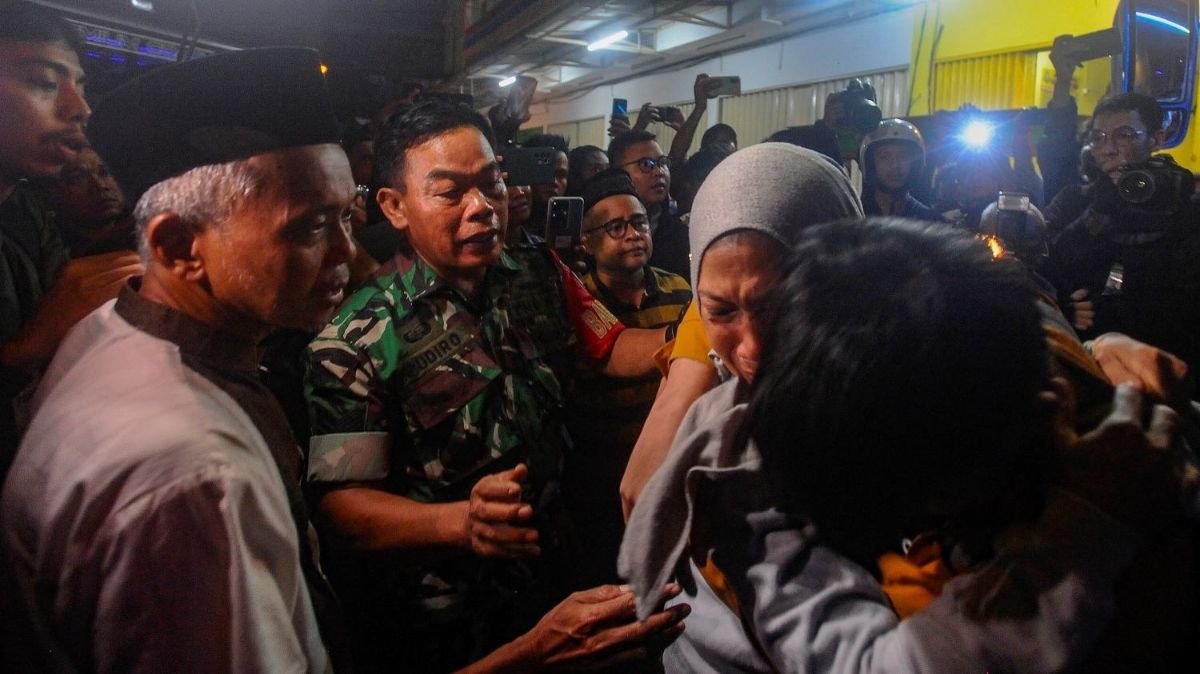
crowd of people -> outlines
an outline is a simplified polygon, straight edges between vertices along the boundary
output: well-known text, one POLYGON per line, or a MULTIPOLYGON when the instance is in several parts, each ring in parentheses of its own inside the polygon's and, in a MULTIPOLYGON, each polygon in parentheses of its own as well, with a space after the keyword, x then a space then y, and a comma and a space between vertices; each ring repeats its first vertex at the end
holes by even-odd
POLYGON ((1009 148, 947 150, 906 119, 881 119, 870 86, 857 82, 829 99, 822 121, 753 141, 726 124, 711 125, 688 155, 716 89, 705 74, 695 78, 692 114, 647 103, 634 118, 612 117, 608 148, 517 132, 524 119, 499 105, 487 114, 412 86, 363 125, 337 120, 315 50, 255 48, 158 68, 91 102, 77 33, 50 10, 22 0, 0 6, 0 653, 6 671, 609 672, 1192 671, 1200 662, 1199 410, 1193 385, 1200 358, 1200 223, 1193 175, 1163 153, 1165 115, 1153 97, 1113 93, 1082 123, 1068 87, 1076 62, 1052 50, 1058 77, 1039 139, 1022 122, 1009 148), (513 185, 503 158, 520 148, 546 148, 553 175, 539 184, 513 185), (574 238, 546 230, 560 197, 582 201, 574 238), (650 123, 677 131, 665 151, 650 123))

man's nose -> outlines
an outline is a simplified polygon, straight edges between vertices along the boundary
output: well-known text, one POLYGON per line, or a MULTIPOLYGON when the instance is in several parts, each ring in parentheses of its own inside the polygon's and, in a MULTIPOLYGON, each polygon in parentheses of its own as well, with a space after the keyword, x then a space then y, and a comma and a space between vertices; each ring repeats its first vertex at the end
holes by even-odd
POLYGON ((58 104, 58 113, 61 118, 84 125, 91 116, 91 109, 78 86, 72 83, 64 83, 59 91, 58 104))
POLYGON ((341 225, 332 229, 336 230, 331 234, 332 238, 330 244, 328 255, 329 262, 334 265, 339 265, 348 262, 353 259, 356 253, 356 246, 352 236, 349 222, 341 225))
POLYGON ((495 206, 487 196, 478 188, 471 188, 464 197, 467 201, 465 212, 468 219, 490 218, 495 210, 495 206))

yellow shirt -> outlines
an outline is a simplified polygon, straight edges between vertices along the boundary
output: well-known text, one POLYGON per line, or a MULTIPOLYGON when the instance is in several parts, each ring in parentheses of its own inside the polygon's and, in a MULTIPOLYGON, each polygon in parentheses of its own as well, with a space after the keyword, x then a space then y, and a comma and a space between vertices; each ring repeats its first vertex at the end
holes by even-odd
POLYGON ((698 305, 693 299, 684 314, 678 327, 675 339, 665 344, 653 357, 661 372, 666 375, 672 362, 680 358, 687 358, 715 368, 708 355, 712 348, 700 318, 698 305))

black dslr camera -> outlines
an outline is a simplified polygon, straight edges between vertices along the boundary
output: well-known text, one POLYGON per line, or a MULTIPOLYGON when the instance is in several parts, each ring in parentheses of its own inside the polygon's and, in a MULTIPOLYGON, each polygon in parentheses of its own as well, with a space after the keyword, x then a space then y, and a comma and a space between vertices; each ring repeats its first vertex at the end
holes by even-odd
POLYGON ((876 92, 872 86, 854 78, 848 84, 846 89, 835 94, 837 100, 842 103, 844 110, 844 125, 862 134, 866 134, 876 130, 882 119, 882 113, 876 102, 876 92))
POLYGON ((1157 155, 1142 163, 1119 166, 1121 175, 1117 183, 1117 191, 1129 210, 1153 215, 1173 215, 1191 197, 1195 189, 1194 179, 1190 171, 1181 167, 1168 155, 1157 155))

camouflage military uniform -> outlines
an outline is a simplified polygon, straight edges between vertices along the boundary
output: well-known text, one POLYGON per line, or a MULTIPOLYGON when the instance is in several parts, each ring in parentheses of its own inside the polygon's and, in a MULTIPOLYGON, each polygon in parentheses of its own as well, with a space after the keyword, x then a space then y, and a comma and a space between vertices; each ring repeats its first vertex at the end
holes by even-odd
POLYGON ((478 478, 526 461, 531 472, 525 499, 534 505, 543 538, 542 563, 488 561, 465 553, 421 568, 390 562, 359 560, 333 579, 345 596, 348 612, 367 622, 374 642, 402 643, 401 661, 387 663, 394 670, 431 671, 458 666, 531 626, 531 622, 562 595, 545 580, 561 560, 559 486, 564 450, 570 445, 563 426, 563 400, 581 353, 596 361, 606 357, 621 326, 545 248, 512 247, 487 272, 479 306, 475 306, 419 259, 399 257, 345 303, 335 318, 308 347, 309 371, 305 388, 312 425, 308 474, 318 491, 347 482, 369 482, 386 491, 423 502, 463 501, 478 478))

